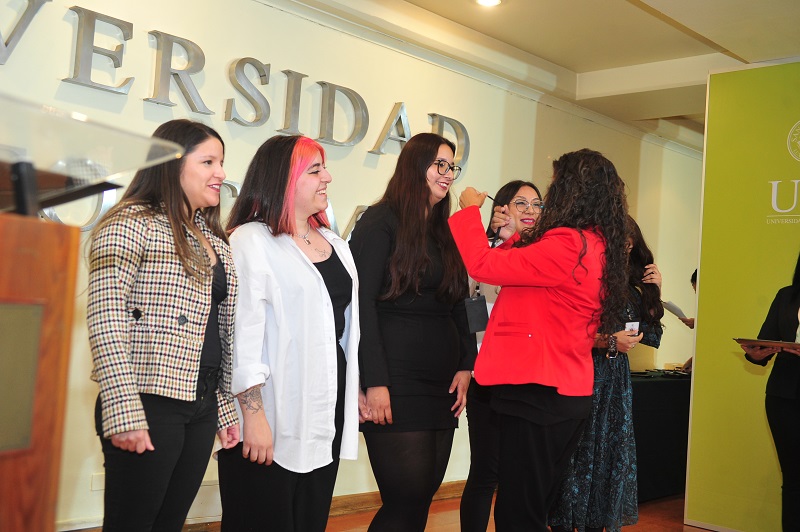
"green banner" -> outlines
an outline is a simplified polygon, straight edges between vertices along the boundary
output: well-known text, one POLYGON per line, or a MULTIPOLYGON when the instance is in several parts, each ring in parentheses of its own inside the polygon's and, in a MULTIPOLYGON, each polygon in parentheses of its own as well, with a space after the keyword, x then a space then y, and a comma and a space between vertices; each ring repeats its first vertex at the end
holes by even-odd
POLYGON ((765 385, 773 363, 764 368, 748 363, 733 337, 756 337, 774 296, 779 288, 790 284, 800 245, 800 62, 711 75, 709 85, 696 337, 686 505, 687 522, 744 531, 781 530, 781 475, 764 410, 765 385))

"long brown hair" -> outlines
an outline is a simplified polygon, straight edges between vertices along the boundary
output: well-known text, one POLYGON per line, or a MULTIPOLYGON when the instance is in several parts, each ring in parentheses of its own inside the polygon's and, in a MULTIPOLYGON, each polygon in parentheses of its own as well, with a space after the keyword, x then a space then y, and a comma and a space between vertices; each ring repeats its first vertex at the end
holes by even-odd
MULTIPOLYGON (((176 253, 188 275, 197 279, 210 274, 210 263, 204 250, 191 243, 184 228, 188 228, 200 241, 200 231, 195 225, 190 203, 181 186, 180 179, 186 157, 182 157, 137 172, 122 198, 100 221, 94 230, 95 234, 118 216, 127 208, 134 205, 144 207, 141 216, 166 215, 172 230, 176 253)), ((184 119, 175 119, 167 122, 158 127, 152 136, 174 142, 182 146, 186 155, 193 152, 197 146, 210 138, 218 139, 222 145, 224 155, 224 143, 221 137, 214 129, 201 123, 184 119)), ((227 237, 220 223, 220 204, 199 210, 206 225, 217 236, 227 243, 227 237)))
POLYGON ((427 252, 427 239, 432 239, 441 249, 443 265, 443 279, 436 294, 440 300, 453 303, 465 296, 467 273, 454 241, 447 222, 451 209, 451 197, 450 192, 434 206, 430 206, 431 191, 427 181, 427 170, 436 158, 440 146, 447 145, 455 154, 455 144, 439 135, 430 132, 414 135, 406 144, 398 157, 396 168, 378 205, 387 205, 399 219, 395 245, 389 260, 389 272, 390 284, 382 299, 387 300, 395 299, 410 289, 418 293, 421 276, 431 262, 427 252))
POLYGON ((515 245, 521 247, 537 241, 549 230, 559 227, 575 228, 580 232, 584 245, 574 269, 580 268, 582 259, 586 252, 586 241, 582 231, 597 231, 604 239, 606 247, 603 265, 600 322, 600 332, 613 333, 626 304, 628 291, 628 259, 626 251, 628 210, 624 183, 611 162, 598 152, 587 149, 565 154, 553 162, 554 176, 544 199, 545 208, 536 224, 523 232, 520 239, 515 245))

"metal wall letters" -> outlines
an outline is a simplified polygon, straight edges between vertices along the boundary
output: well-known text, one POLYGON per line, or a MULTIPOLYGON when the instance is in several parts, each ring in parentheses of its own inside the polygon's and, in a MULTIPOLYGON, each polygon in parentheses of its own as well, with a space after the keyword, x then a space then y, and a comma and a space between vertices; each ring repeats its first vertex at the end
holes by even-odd
MULTIPOLYGON (((61 81, 127 96, 134 82, 135 77, 127 77, 117 85, 108 85, 91 80, 94 53, 109 58, 115 68, 122 68, 124 45, 133 37, 133 24, 113 17, 77 6, 68 8, 78 16, 74 62, 71 76, 61 81), (98 20, 120 29, 123 42, 112 49, 95 46, 94 42, 98 20)), ((153 30, 148 33, 154 36, 157 45, 155 82, 152 96, 143 100, 157 105, 176 106, 169 98, 171 79, 175 82, 191 110, 197 114, 211 115, 215 114, 205 104, 191 76, 202 72, 205 65, 205 55, 200 47, 190 40, 161 31, 153 30), (176 45, 184 49, 187 57, 186 65, 180 69, 173 67, 173 52, 176 45)), ((365 139, 369 126, 369 112, 365 100, 353 89, 325 81, 317 81, 321 89, 321 111, 318 141, 333 146, 353 146, 365 139), (344 96, 352 107, 353 115, 350 133, 345 140, 334 139, 334 125, 337 95, 344 96)), ((232 86, 253 109, 253 119, 247 120, 237 112, 235 98, 225 100, 224 120, 246 127, 258 127, 264 125, 270 117, 270 103, 246 73, 245 69, 248 64, 256 70, 259 85, 269 85, 270 66, 251 56, 233 60, 228 69, 228 78, 232 86)), ((402 148, 412 135, 404 102, 396 102, 369 153, 383 155, 387 141, 398 142, 402 148)), ((302 95, 302 81, 307 75, 287 69, 281 71, 287 78, 287 84, 283 126, 276 132, 288 135, 303 134, 299 129, 300 99, 302 95)), ((0 65, 4 65, 42 6, 52 0, 27 0, 25 8, 6 41, 0 36, 0 65)), ((447 126, 455 133, 457 145, 455 163, 465 167, 469 156, 470 142, 466 127, 458 120, 435 113, 429 113, 433 132, 443 135, 447 126)), ((92 219, 81 230, 90 230, 117 197, 113 191, 97 197, 92 219)), ((234 196, 238 195, 238 184, 225 182, 234 196)), ((51 209, 42 214, 58 222, 58 215, 51 209)))

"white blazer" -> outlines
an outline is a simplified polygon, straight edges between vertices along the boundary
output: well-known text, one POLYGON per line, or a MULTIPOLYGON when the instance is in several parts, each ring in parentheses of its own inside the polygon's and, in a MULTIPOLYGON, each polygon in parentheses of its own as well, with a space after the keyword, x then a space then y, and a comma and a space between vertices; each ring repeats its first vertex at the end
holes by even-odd
MULTIPOLYGON (((310 472, 332 462, 331 448, 335 433, 334 420, 337 395, 337 341, 331 301, 322 275, 286 233, 275 237, 264 223, 252 222, 236 228, 230 239, 234 262, 239 278, 239 296, 236 307, 232 381, 232 394, 236 395, 256 385, 264 384, 261 390, 265 413, 273 434, 274 461, 286 469, 298 473, 310 472)), ((346 311, 346 327, 341 341, 347 361, 344 419, 340 459, 356 459, 358 446, 358 355, 359 329, 357 272, 348 244, 331 230, 320 228, 320 233, 333 247, 353 281, 351 302, 346 311)), ((242 421, 241 408, 236 400, 237 413, 242 421)))

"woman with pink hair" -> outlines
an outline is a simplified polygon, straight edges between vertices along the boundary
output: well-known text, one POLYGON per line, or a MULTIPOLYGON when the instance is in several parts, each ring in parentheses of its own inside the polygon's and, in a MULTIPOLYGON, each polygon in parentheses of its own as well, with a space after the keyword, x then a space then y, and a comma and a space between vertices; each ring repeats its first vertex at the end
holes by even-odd
POLYGON ((236 308, 232 392, 238 399, 237 411, 242 425, 242 440, 236 447, 219 452, 219 475, 223 531, 269 530, 274 531, 325 531, 340 458, 356 459, 358 444, 358 360, 359 325, 356 268, 347 243, 329 229, 325 213, 330 175, 326 169, 324 149, 316 142, 303 136, 277 136, 265 141, 253 158, 228 223, 234 262, 240 279, 240 297, 236 308))

